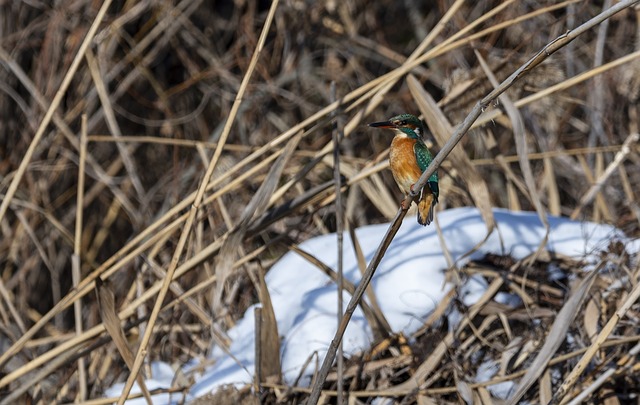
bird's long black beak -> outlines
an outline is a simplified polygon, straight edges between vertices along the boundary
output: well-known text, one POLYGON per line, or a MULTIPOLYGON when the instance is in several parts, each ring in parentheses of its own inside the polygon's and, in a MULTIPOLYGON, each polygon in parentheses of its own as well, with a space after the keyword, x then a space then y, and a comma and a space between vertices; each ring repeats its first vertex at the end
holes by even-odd
POLYGON ((390 129, 396 128, 396 125, 393 124, 389 121, 381 121, 383 122, 378 122, 370 123, 367 125, 371 127, 384 128, 392 128, 390 129))

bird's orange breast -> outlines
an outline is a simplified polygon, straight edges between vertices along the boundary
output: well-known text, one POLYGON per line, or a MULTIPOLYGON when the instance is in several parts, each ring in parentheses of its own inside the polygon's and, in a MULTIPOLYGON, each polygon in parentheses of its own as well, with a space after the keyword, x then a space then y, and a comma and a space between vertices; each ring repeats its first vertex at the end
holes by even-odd
POLYGON ((417 140, 409 138, 405 135, 396 135, 393 140, 390 149, 390 166, 395 180, 401 190, 406 194, 408 194, 412 185, 416 183, 422 173, 418 165, 414 150, 414 146, 417 140))

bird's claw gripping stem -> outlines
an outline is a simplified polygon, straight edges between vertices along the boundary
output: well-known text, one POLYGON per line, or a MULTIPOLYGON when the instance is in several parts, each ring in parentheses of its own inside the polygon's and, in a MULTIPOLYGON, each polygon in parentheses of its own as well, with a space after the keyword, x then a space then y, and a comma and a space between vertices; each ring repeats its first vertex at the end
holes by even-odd
POLYGON ((408 210, 411 205, 412 200, 410 196, 408 194, 401 202, 401 206, 403 210, 408 210))
POLYGON ((407 194, 405 197, 401 202, 401 206, 403 210, 408 210, 410 207, 413 200, 417 200, 417 196, 412 197, 412 195, 410 195, 414 193, 414 184, 410 185, 410 194, 407 194))

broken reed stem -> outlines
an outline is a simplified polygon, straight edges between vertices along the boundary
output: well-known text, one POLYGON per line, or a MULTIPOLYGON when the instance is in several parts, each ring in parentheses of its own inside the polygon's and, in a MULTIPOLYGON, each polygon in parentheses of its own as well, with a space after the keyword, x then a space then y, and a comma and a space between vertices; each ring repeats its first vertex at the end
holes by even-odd
POLYGON ((157 298, 148 321, 148 325, 143 336, 131 371, 118 401, 118 405, 123 405, 130 392, 137 375, 147 354, 147 349, 154 326, 167 293, 193 225, 197 213, 214 170, 241 104, 243 97, 264 45, 279 2, 278 0, 273 0, 253 55, 229 114, 215 152, 208 166, 204 177, 199 186, 185 224, 157 298))
MULTIPOLYGON (((571 42, 577 37, 622 10, 640 2, 640 0, 623 1, 608 9, 573 30, 569 31, 552 41, 513 73, 491 92, 476 104, 472 110, 456 129, 451 137, 439 152, 414 186, 413 191, 406 198, 413 200, 426 184, 427 180, 437 169, 469 130, 485 108, 501 94, 509 88, 518 80, 524 76, 554 53, 571 42)), ((338 346, 341 341, 347 326, 364 292, 387 249, 401 225, 402 220, 406 214, 405 210, 399 209, 376 252, 354 294, 349 302, 341 323, 328 349, 319 372, 314 383, 307 405, 313 405, 317 404, 325 381, 335 358, 338 346)))

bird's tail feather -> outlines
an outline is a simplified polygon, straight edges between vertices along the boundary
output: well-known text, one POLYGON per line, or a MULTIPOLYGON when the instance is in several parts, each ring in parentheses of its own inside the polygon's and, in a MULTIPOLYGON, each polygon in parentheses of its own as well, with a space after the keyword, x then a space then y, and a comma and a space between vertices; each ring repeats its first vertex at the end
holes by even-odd
POLYGON ((424 190, 418 203, 418 207, 417 220, 419 224, 424 226, 429 225, 433 221, 435 201, 434 195, 430 191, 424 190))

